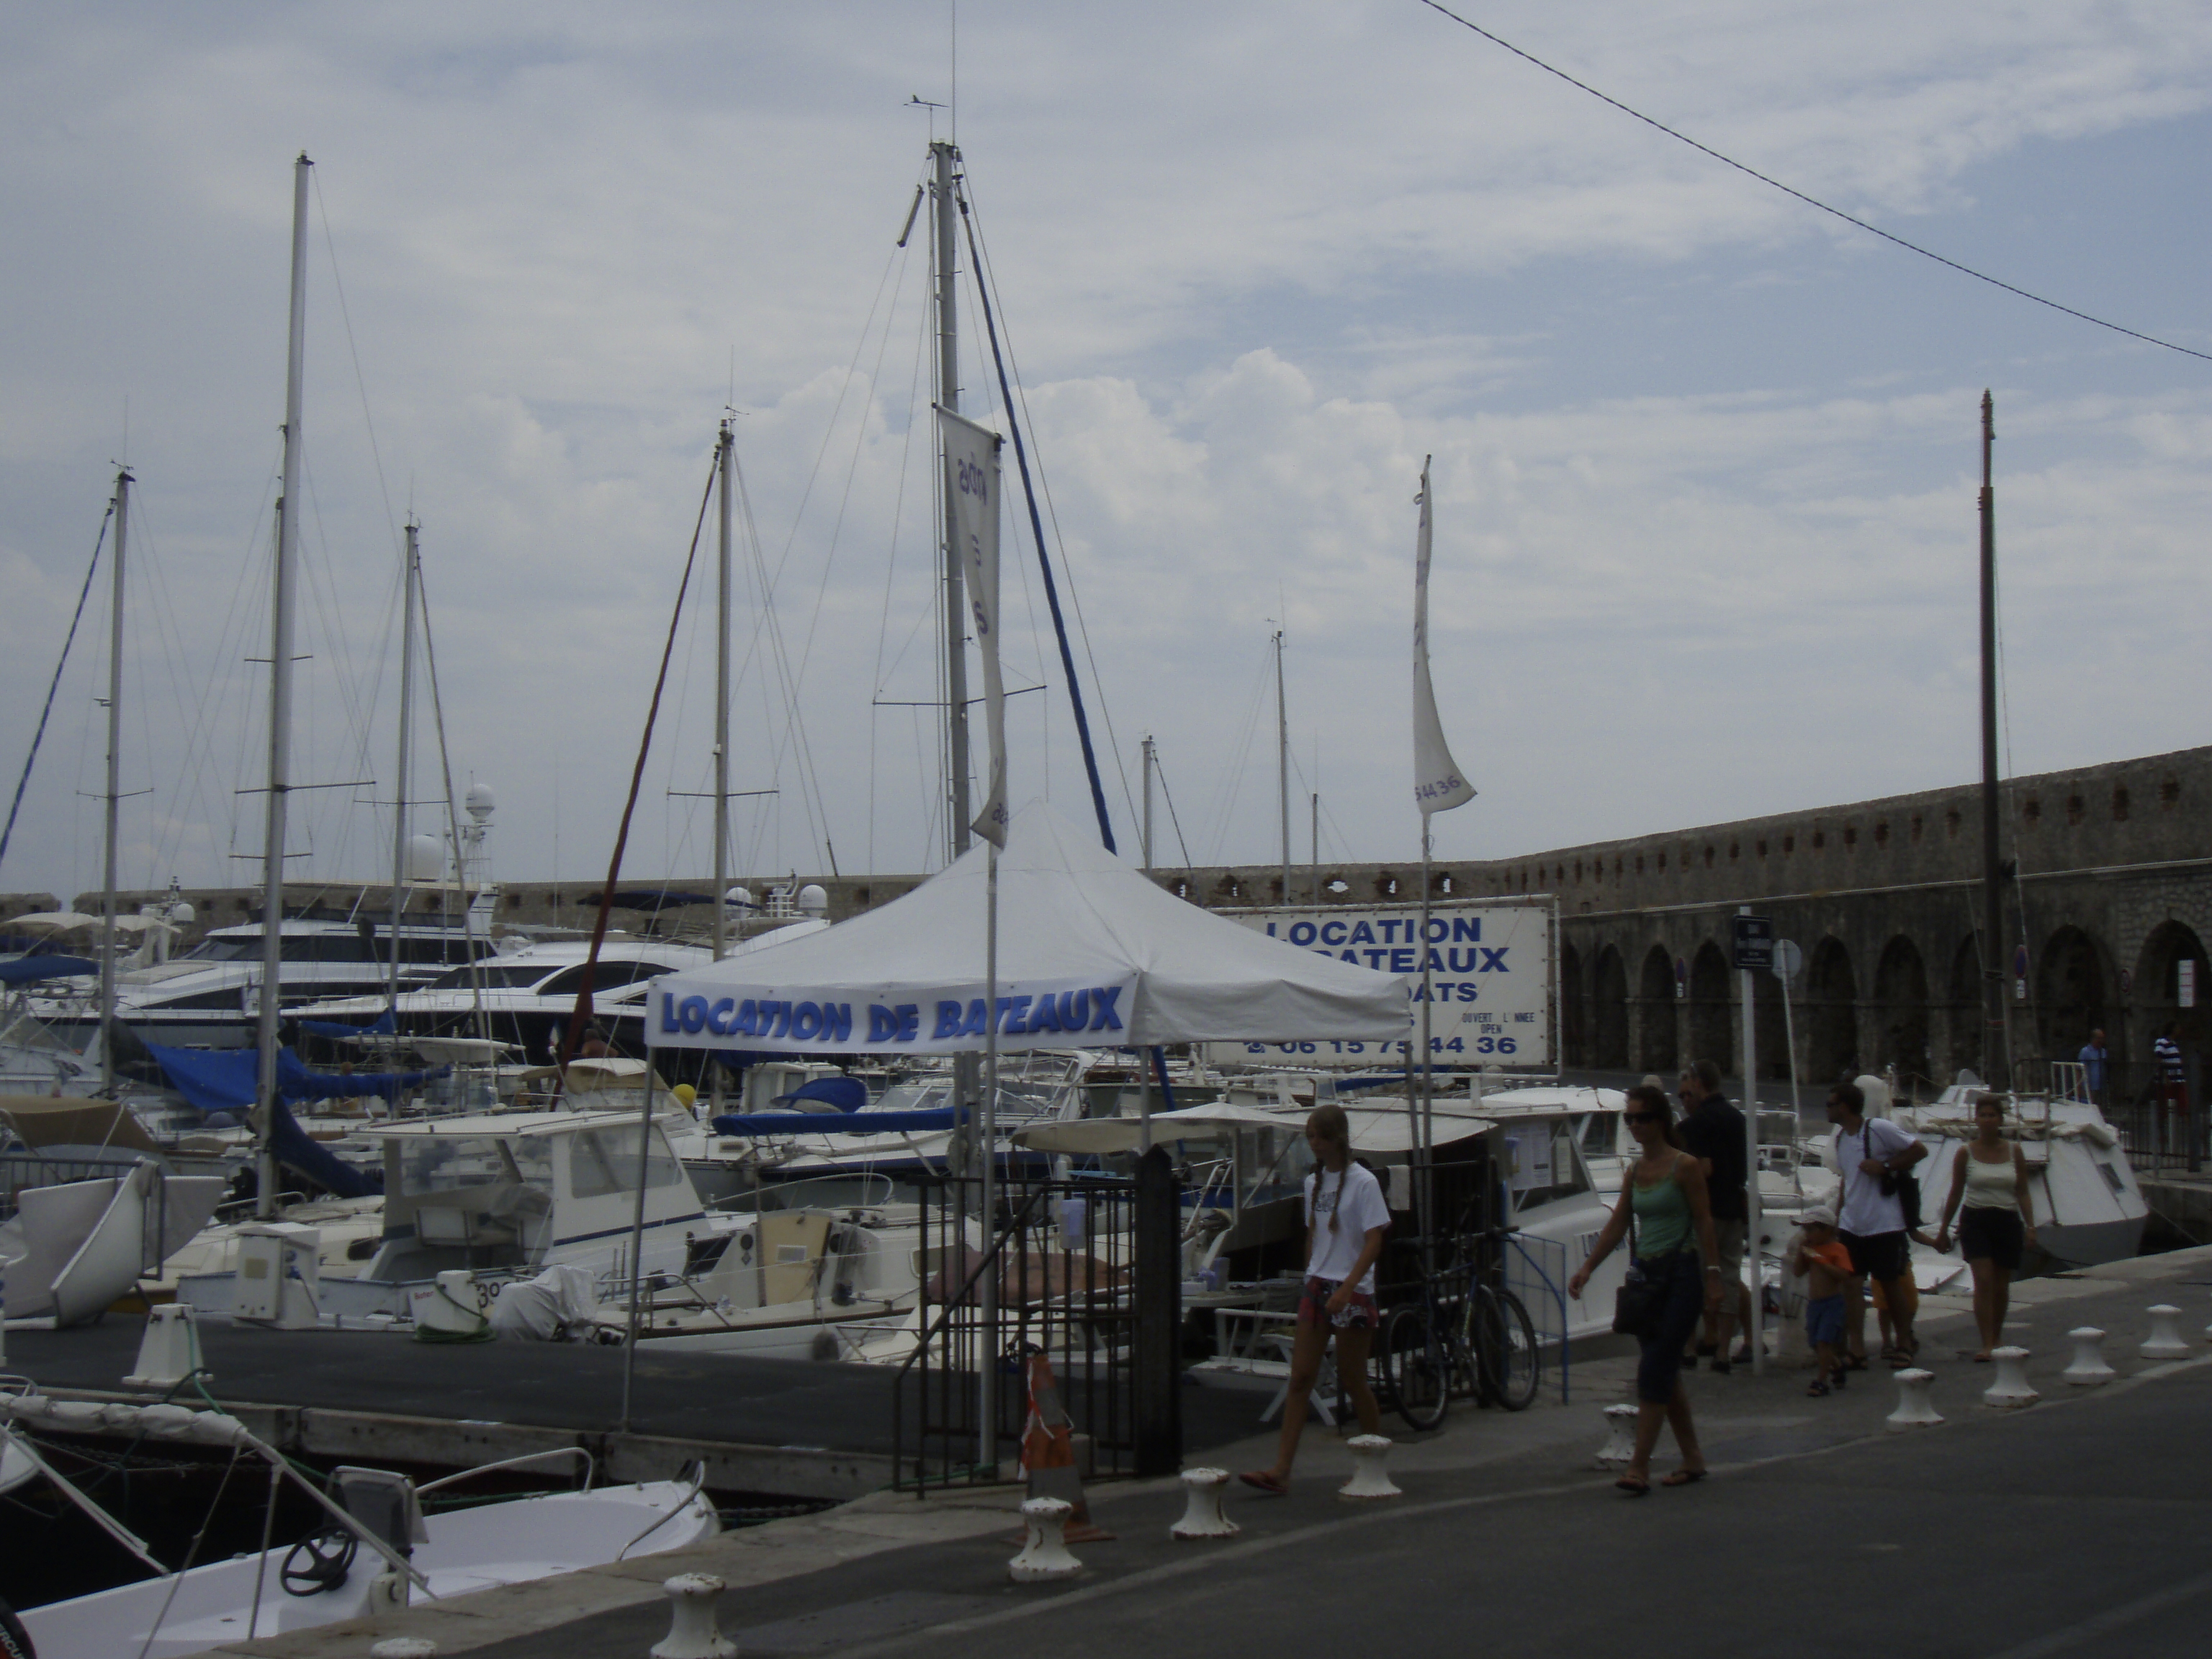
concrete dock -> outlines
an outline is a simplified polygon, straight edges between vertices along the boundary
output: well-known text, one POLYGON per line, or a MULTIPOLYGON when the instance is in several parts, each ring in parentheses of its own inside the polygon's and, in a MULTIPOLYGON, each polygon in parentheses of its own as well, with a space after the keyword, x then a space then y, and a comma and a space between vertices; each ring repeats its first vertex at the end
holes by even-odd
MULTIPOLYGON (((409 1611, 404 1629, 477 1659, 640 1659, 668 1632, 660 1580, 685 1570, 722 1577, 721 1627, 749 1655, 1097 1656, 1361 1651, 1544 1659, 1615 1650, 1663 1659, 1757 1649, 1808 1659, 2041 1659, 2200 1656, 2212 1607, 2212 1248, 2146 1259, 2017 1286, 2008 1338, 2030 1349, 2038 1405, 2000 1413, 1979 1403, 1992 1368, 1966 1363, 1972 1322, 1954 1304, 1926 1303, 1922 1345, 1942 1427, 1887 1432, 1898 1390, 1878 1368, 1829 1399, 1808 1399, 1802 1370, 1692 1377, 1693 1404, 1713 1472, 1705 1483, 1629 1499, 1591 1462, 1604 1437, 1601 1406, 1626 1397, 1633 1364, 1624 1358, 1578 1363, 1573 1404, 1549 1397, 1520 1416, 1455 1407, 1442 1431, 1415 1439, 1386 1419, 1401 1498, 1373 1509, 1340 1504, 1334 1495, 1350 1460, 1332 1432, 1311 1429, 1291 1497, 1276 1500, 1233 1487, 1229 1511, 1245 1530, 1229 1544, 1173 1543, 1167 1532, 1182 1506, 1176 1481, 1093 1487, 1092 1510, 1115 1540, 1078 1547, 1085 1574, 1060 1586, 1011 1585, 1018 1492, 871 1496, 824 1513, 737 1531, 685 1552, 409 1611), (2135 1353, 2154 1302, 2179 1304, 2197 1357, 2152 1364, 2135 1353), (2100 1326, 2118 1381, 2090 1389, 2063 1382, 2070 1328, 2100 1326)), ((320 1659, 366 1655, 369 1632, 339 1626, 224 1651, 320 1659)), ((1262 1431, 1192 1457, 1237 1469, 1266 1462, 1273 1437, 1262 1431)), ((1672 1440, 1663 1439, 1654 1476, 1674 1467, 1672 1440)))

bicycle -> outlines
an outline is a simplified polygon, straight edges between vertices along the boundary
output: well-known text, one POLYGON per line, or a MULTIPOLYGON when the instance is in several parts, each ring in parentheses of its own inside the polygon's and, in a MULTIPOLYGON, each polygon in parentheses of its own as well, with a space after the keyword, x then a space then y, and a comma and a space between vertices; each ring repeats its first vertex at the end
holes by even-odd
POLYGON ((1453 1395, 1473 1396, 1478 1403, 1519 1412, 1533 1403, 1540 1382, 1540 1352, 1527 1309, 1510 1289, 1490 1282, 1510 1232, 1493 1227, 1458 1237, 1451 1261, 1422 1279, 1420 1299, 1392 1309, 1378 1334, 1377 1359, 1395 1409, 1415 1431, 1427 1431, 1442 1423, 1453 1395), (1489 1275, 1477 1263, 1475 1245, 1480 1239, 1499 1248, 1489 1275))

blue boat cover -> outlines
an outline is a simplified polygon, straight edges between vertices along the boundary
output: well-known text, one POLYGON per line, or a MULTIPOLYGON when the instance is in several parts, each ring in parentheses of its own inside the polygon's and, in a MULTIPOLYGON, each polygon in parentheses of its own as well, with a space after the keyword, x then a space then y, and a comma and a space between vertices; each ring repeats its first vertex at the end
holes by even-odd
POLYGON ((280 1097, 274 1106, 270 1138, 270 1152, 278 1164, 304 1176, 339 1199, 351 1199, 381 1194, 384 1185, 382 1169, 367 1172, 345 1162, 306 1134, 280 1097))
POLYGON ((772 1103, 778 1104, 799 1102, 818 1103, 833 1107, 840 1112, 854 1112, 866 1103, 866 1088, 859 1079, 840 1076, 814 1079, 789 1093, 775 1097, 772 1103))
POLYGON ((297 1022, 301 1030, 311 1035, 335 1040, 364 1035, 389 1035, 396 1033, 396 1023, 392 1012, 388 1009, 374 1021, 365 1025, 341 1022, 301 1019, 297 1022))
POLYGON ((0 963, 0 984, 29 983, 50 978, 94 975, 100 972, 98 962, 74 956, 53 954, 39 954, 0 963))
MULTIPOLYGON (((172 1085, 193 1106, 205 1112, 247 1109, 254 1104, 258 1085, 258 1051, 252 1048, 222 1050, 183 1049, 149 1044, 146 1046, 172 1085)), ((310 1072, 290 1048, 280 1048, 277 1064, 278 1093, 282 1101, 318 1100, 374 1095, 388 1099, 450 1071, 450 1067, 395 1073, 331 1073, 310 1072)))
POLYGON ((928 1109, 866 1113, 854 1113, 723 1115, 712 1120, 712 1127, 720 1134, 753 1136, 813 1133, 868 1134, 951 1129, 965 1115, 958 1109, 949 1107, 928 1109))

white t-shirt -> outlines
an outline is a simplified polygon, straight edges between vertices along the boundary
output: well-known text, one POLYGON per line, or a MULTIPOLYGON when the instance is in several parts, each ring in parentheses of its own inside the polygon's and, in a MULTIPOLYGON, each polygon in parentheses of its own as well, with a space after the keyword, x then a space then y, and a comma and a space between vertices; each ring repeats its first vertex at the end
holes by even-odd
POLYGON ((1838 1217, 1839 1229, 1864 1237, 1903 1231, 1906 1224, 1900 1196, 1882 1194, 1881 1177, 1866 1174, 1859 1166, 1867 1158, 1887 1158, 1917 1143, 1916 1138, 1887 1119, 1865 1119, 1858 1131, 1834 1130, 1832 1139, 1842 1176, 1844 1198, 1838 1217))
MULTIPOLYGON (((1306 1176, 1304 1211, 1310 1240, 1307 1275, 1340 1283, 1347 1277, 1364 1246, 1366 1231, 1389 1224, 1389 1210, 1376 1176, 1356 1162, 1349 1164, 1341 1176, 1318 1166, 1306 1176), (1335 1212, 1338 1225, 1332 1232, 1329 1224, 1332 1211, 1335 1212)), ((1375 1270, 1371 1264, 1354 1290, 1371 1295, 1376 1289, 1375 1270)))

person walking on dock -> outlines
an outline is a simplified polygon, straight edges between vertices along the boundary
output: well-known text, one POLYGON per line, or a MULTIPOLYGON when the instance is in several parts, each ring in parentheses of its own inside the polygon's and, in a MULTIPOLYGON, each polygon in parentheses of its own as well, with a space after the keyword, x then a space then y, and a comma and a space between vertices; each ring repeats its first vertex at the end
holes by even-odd
POLYGON ((1974 1097, 1975 1138, 1959 1148, 1954 1158, 1952 1182, 1936 1238, 1936 1249, 1947 1253, 1951 1245, 1951 1216, 1959 1212, 1958 1243, 1972 1273, 1974 1311, 1982 1347, 1972 1357, 1976 1363, 1987 1363, 2002 1342, 2011 1279, 2021 1266, 2025 1249, 2035 1243, 2033 1206, 2024 1148, 2004 1136, 2002 1099, 1994 1093, 1974 1097))
POLYGON ((1852 1261, 1856 1279, 1845 1304, 1849 1370, 1865 1369, 1863 1282, 1869 1278, 1882 1286, 1895 1334, 1884 1356, 1896 1368, 1910 1364, 1918 1351, 1912 1322, 1917 1297, 1910 1293, 1909 1243, 1902 1184, 1911 1169, 1927 1156, 1926 1146, 1893 1122, 1864 1116, 1865 1094, 1855 1081, 1836 1084, 1826 1101, 1842 1180, 1838 1234, 1852 1261))
POLYGON ((1698 1161, 1705 1176, 1718 1255, 1706 1258, 1720 1268, 1723 1296, 1719 1308, 1706 1310, 1696 1356, 1710 1358, 1711 1370, 1726 1375, 1730 1370, 1732 1329, 1741 1314, 1741 1328, 1750 1330, 1749 1299, 1741 1278, 1748 1216, 1747 1125, 1742 1113, 1724 1097, 1718 1064, 1709 1059, 1698 1060, 1680 1077, 1680 1092, 1686 1111, 1680 1128, 1683 1147, 1698 1161))
POLYGON ((1275 1496, 1285 1494, 1308 1413, 1308 1402, 1330 1341, 1334 1340, 1340 1385, 1366 1435, 1380 1432, 1379 1411, 1368 1381, 1369 1356, 1378 1322, 1375 1273, 1390 1217, 1377 1176, 1352 1158, 1348 1118, 1342 1107, 1329 1103, 1316 1108, 1307 1119, 1304 1133, 1316 1161, 1305 1180, 1304 1208, 1308 1233, 1306 1276, 1299 1304, 1277 1459, 1271 1468, 1242 1474, 1243 1482, 1275 1496))
POLYGON ((1719 1306, 1723 1289, 1704 1170, 1699 1160, 1683 1150, 1664 1093, 1641 1085, 1628 1091, 1624 1120, 1638 1143, 1639 1156, 1624 1176, 1620 1199, 1585 1261, 1569 1281, 1569 1294, 1578 1300, 1595 1268, 1632 1229, 1631 1276, 1649 1286, 1650 1316, 1638 1330, 1641 1355, 1637 1376, 1638 1413, 1634 1455, 1616 1486, 1633 1497, 1650 1492, 1649 1462, 1662 1424, 1672 1427, 1683 1462, 1661 1484, 1675 1487, 1704 1480, 1707 1470, 1680 1375, 1684 1345, 1697 1325, 1701 1307, 1709 1314, 1719 1306))
POLYGON ((2090 1030, 2087 1042, 2078 1051, 2077 1060, 2084 1068, 2086 1087, 2090 1103, 2101 1106, 2105 1104, 2109 1059, 2106 1032, 2100 1028, 2090 1030))

